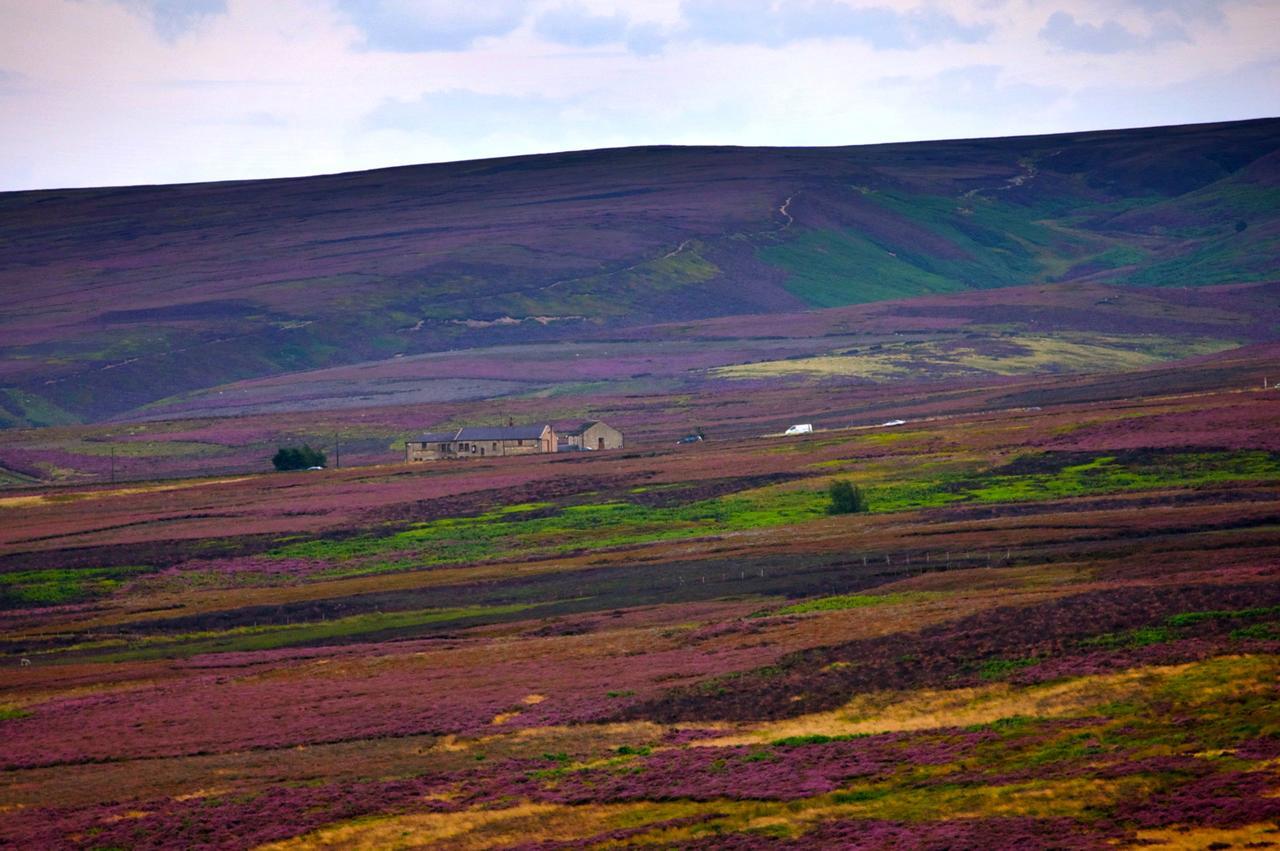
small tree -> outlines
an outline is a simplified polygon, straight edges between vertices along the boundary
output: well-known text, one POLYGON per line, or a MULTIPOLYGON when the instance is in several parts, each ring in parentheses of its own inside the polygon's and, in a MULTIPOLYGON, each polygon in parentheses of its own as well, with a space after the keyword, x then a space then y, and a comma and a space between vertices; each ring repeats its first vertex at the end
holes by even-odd
POLYGON ((860 488, 846 480, 837 480, 831 482, 828 488, 830 503, 827 510, 829 514, 839 514, 860 513, 868 511, 866 497, 860 488))
POLYGON ((307 444, 300 448, 294 448, 280 447, 272 459, 273 466, 279 471, 306 469, 310 467, 325 467, 326 459, 325 453, 314 449, 307 444))

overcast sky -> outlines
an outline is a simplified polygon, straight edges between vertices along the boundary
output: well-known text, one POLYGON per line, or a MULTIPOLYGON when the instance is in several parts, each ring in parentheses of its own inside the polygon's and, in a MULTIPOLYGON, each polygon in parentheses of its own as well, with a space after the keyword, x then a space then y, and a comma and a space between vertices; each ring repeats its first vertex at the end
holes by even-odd
POLYGON ((507 0, 0 0, 0 190, 288 176, 534 152, 644 144, 833 145, 1181 123, 1280 115, 1280 0, 507 0))

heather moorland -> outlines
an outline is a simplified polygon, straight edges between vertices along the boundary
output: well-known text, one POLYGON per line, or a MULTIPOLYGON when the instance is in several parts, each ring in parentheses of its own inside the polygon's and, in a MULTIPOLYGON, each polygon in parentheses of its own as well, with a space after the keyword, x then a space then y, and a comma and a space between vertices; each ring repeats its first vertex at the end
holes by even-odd
POLYGON ((639 149, 529 157, 296 180, 1 195, 0 436, 0 847, 28 849, 605 848, 1262 848, 1280 845, 1280 288, 1276 275, 1276 120, 1178 128, 840 149, 639 149), (625 448, 403 464, 405 441, 425 431, 517 421, 566 427, 603 419, 625 434, 625 448), (323 468, 271 472, 273 454, 306 444, 327 457, 323 468))
MULTIPOLYGON (((2 497, 1 842, 17 847, 703 847, 707 848, 1041 846, 1261 847, 1279 840, 1280 451, 1275 432, 1280 396, 1260 386, 1271 348, 1181 362, 1171 374, 1132 372, 1124 399, 1108 398, 1116 374, 1040 378, 988 392, 1039 395, 1039 403, 907 418, 905 424, 824 428, 803 437, 728 436, 685 447, 655 436, 612 452, 20 489, 2 497), (829 515, 827 485, 852 480, 867 494, 866 513, 829 515)), ((795 401, 786 390, 758 390, 761 421, 795 401)), ((881 391, 906 408, 914 390, 881 391)))

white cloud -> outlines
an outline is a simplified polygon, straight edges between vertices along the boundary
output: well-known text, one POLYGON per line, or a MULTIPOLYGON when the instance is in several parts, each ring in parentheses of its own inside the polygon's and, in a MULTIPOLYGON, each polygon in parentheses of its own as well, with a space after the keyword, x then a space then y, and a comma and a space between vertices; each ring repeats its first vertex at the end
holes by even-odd
POLYGON ((1063 11, 1055 11, 1040 31, 1039 36, 1060 49, 1087 53, 1106 54, 1150 48, 1170 42, 1187 42, 1191 40, 1186 30, 1176 24, 1156 24, 1148 34, 1135 33, 1114 20, 1107 20, 1100 24, 1079 21, 1070 13, 1063 11))
POLYGON ((464 50, 472 46, 478 39, 508 34, 522 23, 529 10, 529 3, 524 0, 478 0, 474 2, 460 2, 456 0, 337 0, 337 8, 347 16, 363 35, 363 45, 369 49, 404 52, 464 50))
POLYGON ((1069 4, 1072 24, 1097 44, 1110 20, 1123 30, 1116 43, 1143 43, 1162 26, 1181 26, 1189 39, 1105 52, 1047 48, 1039 35, 1056 8, 1069 6, 962 0, 944 5, 916 0, 777 0, 766 5, 715 6, 710 0, 532 0, 473 4, 376 0, 354 14, 352 0, 226 0, 225 13, 200 15, 180 37, 159 37, 154 9, 134 0, 0 0, 0 126, 0 189, 265 177, 554 150, 659 143, 822 145, 1053 131, 1280 114, 1279 6, 1261 0, 1203 3, 1151 0, 1083 0, 1069 4), (407 21, 399 37, 384 28, 407 21))
POLYGON ((1151 13, 1169 12, 1181 19, 1188 21, 1195 20, 1219 22, 1225 18, 1224 9, 1233 0, 1122 0, 1123 4, 1151 13))
POLYGON ((610 14, 595 14, 580 3, 572 3, 551 9, 540 16, 535 25, 536 32, 543 37, 560 44, 587 47, 620 42, 626 38, 629 22, 626 16, 617 12, 610 14))
POLYGON ((1152 87, 1144 87, 1133 83, 1092 87, 1075 93, 1071 113, 1077 122, 1089 122, 1102 127, 1147 126, 1200 122, 1223 121, 1280 115, 1280 60, 1248 63, 1225 72, 1204 74, 1152 87))
POLYGON ((157 33, 164 39, 173 41, 197 28, 208 19, 214 16, 227 14, 227 0, 112 0, 131 11, 148 19, 157 33))
POLYGON ((849 38, 860 39, 879 49, 910 49, 946 41, 979 42, 989 35, 992 28, 983 23, 967 24, 934 6, 922 6, 900 11, 886 6, 857 6, 836 0, 685 0, 682 6, 688 36, 713 42, 778 46, 805 39, 849 38))

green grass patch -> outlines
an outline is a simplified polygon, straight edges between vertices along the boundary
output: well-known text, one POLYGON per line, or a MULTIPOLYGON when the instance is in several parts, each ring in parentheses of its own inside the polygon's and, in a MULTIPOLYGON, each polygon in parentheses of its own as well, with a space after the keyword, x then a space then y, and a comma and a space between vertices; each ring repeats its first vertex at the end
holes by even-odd
POLYGON ((799 747, 841 741, 849 741, 866 737, 870 734, 845 734, 832 736, 819 734, 803 735, 786 737, 775 740, 770 743, 773 747, 799 747))
POLYGON ((0 392, 5 398, 4 402, 0 402, 0 428, 44 427, 75 424, 81 421, 77 416, 61 408, 52 402, 34 394, 14 388, 2 388, 0 392))
POLYGON ((965 288, 962 283, 925 268, 920 259, 876 242, 856 231, 817 230, 804 232, 783 243, 762 248, 759 255, 765 262, 784 268, 789 274, 783 287, 813 307, 830 307, 907 297, 920 294, 954 292, 965 288))
POLYGON ((940 592, 899 592, 879 595, 863 594, 838 595, 819 598, 787 606, 772 613, 778 615, 801 614, 815 612, 835 611, 916 602, 946 596, 940 592))
POLYGON ((988 660, 981 665, 978 672, 980 677, 985 680, 996 680, 1003 679, 1016 672, 1041 661, 1037 656, 1017 659, 1002 659, 988 660))
POLYGON ((58 568, 0 573, 0 609, 27 608, 81 602, 108 596, 118 589, 128 579, 154 570, 146 566, 122 566, 102 568, 67 569, 58 568))
POLYGON ((478 516, 433 520, 387 536, 362 536, 338 540, 314 540, 288 544, 269 553, 270 557, 319 559, 336 563, 333 569, 318 574, 326 577, 368 574, 401 569, 517 557, 562 554, 579 550, 626 546, 802 522, 825 515, 825 495, 817 491, 788 490, 735 495, 670 507, 652 507, 621 501, 569 505, 548 516, 542 513, 551 505, 537 502, 494 510, 478 516), (520 518, 522 513, 540 512, 538 517, 520 518))
POLYGON ((1135 629, 1120 633, 1108 633, 1089 638, 1080 642, 1082 646, 1106 649, 1137 648, 1166 642, 1176 637, 1176 632, 1166 627, 1154 626, 1135 629))
POLYGON ((620 755, 625 755, 646 756, 652 753, 652 748, 648 746, 635 746, 623 745, 616 748, 616 753, 620 755))
POLYGON ((1256 624, 1232 631, 1230 637, 1237 640, 1280 640, 1280 623, 1271 622, 1256 624))
MULTIPOLYGON (((812 488, 770 487, 674 506, 648 506, 623 500, 555 506, 542 501, 497 508, 478 516, 436 519, 385 535, 367 534, 339 539, 317 539, 288 543, 268 553, 268 557, 309 559, 331 563, 332 567, 315 575, 321 578, 367 575, 393 571, 531 557, 549 557, 590 550, 632 546, 798 524, 826 517, 825 479, 815 475, 812 488)), ((876 471, 862 486, 871 512, 878 513, 936 507, 963 502, 995 503, 1043 500, 1168 487, 1188 487, 1238 481, 1280 481, 1280 456, 1265 452, 1147 453, 1082 456, 1078 453, 1050 453, 1024 457, 986 472, 976 472, 972 462, 944 466, 916 465, 876 471)), ((872 604, 855 600, 825 604, 838 608, 872 604)))
POLYGON ((1095 265, 1110 269, 1136 265, 1143 262, 1150 256, 1149 252, 1133 246, 1124 245, 1115 247, 1089 258, 1089 262, 1095 265))
POLYGON ((1097 239, 1037 221, 1045 216, 1028 214, 1028 210, 982 194, 963 198, 918 195, 883 190, 863 193, 866 200, 883 208, 884 227, 873 237, 860 230, 793 230, 785 241, 759 249, 762 260, 788 270, 787 289, 813 306, 826 307, 974 288, 987 288, 1027 283, 1063 271, 1071 258, 1082 258, 1103 248, 1097 239))
MULTIPOLYGON (((272 624, 238 627, 225 630, 151 636, 133 640, 127 649, 95 656, 95 660, 108 662, 131 661, 160 658, 184 658, 204 653, 253 651, 324 643, 373 635, 390 631, 411 631, 417 628, 445 624, 466 625, 527 610, 535 604, 510 604, 498 606, 479 606, 384 613, 374 612, 325 621, 296 624, 272 624)), ((115 641, 64 648, 60 652, 92 650, 118 646, 122 642, 115 641)))
POLYGON ((1244 639, 1253 638, 1267 639, 1275 636, 1280 627, 1274 620, 1280 613, 1280 606, 1274 607, 1260 607, 1238 610, 1222 610, 1179 613, 1168 617, 1162 624, 1137 628, 1120 633, 1107 633, 1081 641, 1083 646, 1107 649, 1134 648, 1163 643, 1185 637, 1191 628, 1204 623, 1227 620, 1249 620, 1272 619, 1235 630, 1231 633, 1231 637, 1244 639))
POLYGON ((892 794, 896 791, 893 787, 886 786, 875 788, 864 788, 834 792, 830 797, 833 802, 839 804, 864 803, 878 800, 892 794))
POLYGON ((99 457, 107 457, 113 455, 123 458, 203 457, 226 453, 229 447, 207 442, 191 441, 166 441, 162 440, 140 441, 110 441, 83 440, 66 445, 66 451, 75 454, 99 457))
POLYGON ((1165 621, 1168 626, 1176 628, 1189 627, 1206 621, 1262 618, 1280 615, 1280 606, 1274 607, 1260 607, 1238 610, 1228 610, 1193 612, 1182 613, 1171 616, 1165 621))
POLYGON ((1106 454, 1075 463, 1063 458, 1061 466, 1052 453, 1021 458, 1006 467, 979 474, 952 473, 935 479, 873 485, 867 488, 870 510, 878 512, 942 506, 954 502, 992 503, 1049 500, 1130 491, 1208 485, 1239 481, 1280 481, 1280 456, 1269 452, 1232 451, 1191 453, 1135 453, 1128 457, 1106 454))
POLYGON ((1007 735, 1021 734, 1039 723, 1037 719, 1023 715, 1013 715, 984 724, 971 725, 965 728, 968 732, 979 732, 985 730, 992 730, 1007 735))

